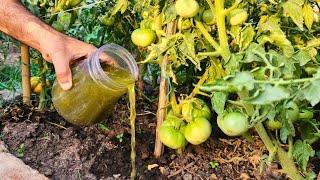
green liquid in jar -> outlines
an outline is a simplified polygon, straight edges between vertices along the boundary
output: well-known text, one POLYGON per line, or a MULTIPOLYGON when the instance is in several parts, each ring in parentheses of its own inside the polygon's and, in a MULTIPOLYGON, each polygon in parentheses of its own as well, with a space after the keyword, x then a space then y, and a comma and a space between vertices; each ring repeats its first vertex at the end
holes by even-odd
MULTIPOLYGON (((101 83, 94 81, 87 72, 84 72, 80 66, 77 66, 72 69, 73 75, 73 86, 71 90, 65 91, 57 84, 54 85, 52 91, 52 97, 53 103, 57 112, 65 118, 69 122, 73 124, 82 126, 89 125, 93 124, 101 120, 112 113, 115 105, 119 99, 127 90, 127 88, 119 89, 115 90, 106 86, 101 83)), ((129 71, 105 65, 103 69, 107 76, 111 78, 114 82, 126 85, 128 87, 134 83, 134 79, 129 71)))

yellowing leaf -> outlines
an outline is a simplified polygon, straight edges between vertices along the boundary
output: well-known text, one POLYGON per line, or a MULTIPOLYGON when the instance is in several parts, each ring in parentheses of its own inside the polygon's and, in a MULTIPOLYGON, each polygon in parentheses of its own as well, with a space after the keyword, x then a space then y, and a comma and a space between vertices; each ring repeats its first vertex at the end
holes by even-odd
POLYGON ((314 17, 313 16, 313 10, 311 6, 309 6, 311 5, 306 3, 303 7, 303 15, 305 24, 308 29, 311 30, 311 29, 313 22, 314 17))
POLYGON ((258 30, 258 34, 257 32, 258 36, 261 32, 270 31, 278 30, 280 29, 281 31, 279 23, 280 19, 278 17, 274 16, 262 16, 260 19, 259 23, 258 24, 259 29, 258 30))
POLYGON ((254 36, 255 36, 255 32, 253 27, 250 25, 248 26, 247 26, 243 29, 241 33, 240 44, 240 48, 241 50, 245 50, 253 40, 254 36))
POLYGON ((118 0, 111 13, 111 15, 113 15, 118 14, 116 13, 120 11, 122 15, 124 12, 125 12, 128 6, 128 3, 130 3, 126 0, 118 0))
POLYGON ((289 0, 283 4, 283 12, 285 16, 289 16, 298 27, 302 30, 303 30, 303 20, 302 5, 298 4, 292 0, 289 0))

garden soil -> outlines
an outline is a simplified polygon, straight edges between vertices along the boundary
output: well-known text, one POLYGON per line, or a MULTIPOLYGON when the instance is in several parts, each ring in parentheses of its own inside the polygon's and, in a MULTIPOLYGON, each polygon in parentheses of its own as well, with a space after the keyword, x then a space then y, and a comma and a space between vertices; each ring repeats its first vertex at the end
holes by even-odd
MULTIPOLYGON (((127 101, 123 98, 116 107, 115 113, 100 124, 81 128, 69 124, 53 110, 40 111, 34 106, 23 106, 20 99, 5 105, 0 110, 0 137, 7 145, 10 152, 20 158, 28 165, 51 179, 129 179, 131 167, 130 162, 130 137, 129 114, 127 101)), ((156 119, 154 112, 156 112, 156 104, 138 100, 137 105, 136 136, 137 150, 137 168, 138 172, 137 179, 182 179, 186 180, 199 179, 220 179, 224 180, 235 179, 288 179, 280 172, 278 163, 272 163, 268 166, 264 166, 267 152, 260 139, 254 136, 253 143, 241 138, 228 139, 215 127, 212 136, 207 142, 199 146, 188 145, 182 154, 165 148, 163 156, 159 159, 154 159, 153 152, 155 135, 156 119)), ((319 159, 313 159, 309 165, 315 172, 319 172, 319 159)))

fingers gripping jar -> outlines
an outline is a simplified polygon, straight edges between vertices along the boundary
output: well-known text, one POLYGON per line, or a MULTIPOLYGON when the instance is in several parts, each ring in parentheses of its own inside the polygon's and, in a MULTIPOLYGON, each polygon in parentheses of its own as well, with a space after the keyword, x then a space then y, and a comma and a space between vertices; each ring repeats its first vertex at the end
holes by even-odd
POLYGON ((73 82, 73 86, 70 90, 65 91, 55 82, 52 88, 52 98, 53 104, 58 113, 62 116, 69 122, 73 124, 82 126, 89 125, 99 122, 103 118, 113 113, 114 107, 120 97, 126 92, 129 85, 134 83, 138 76, 138 68, 134 58, 132 56, 127 50, 120 46, 115 44, 109 44, 101 47, 87 59, 77 64, 72 68, 73 82), (108 65, 102 60, 111 57, 115 64, 114 66, 108 65))

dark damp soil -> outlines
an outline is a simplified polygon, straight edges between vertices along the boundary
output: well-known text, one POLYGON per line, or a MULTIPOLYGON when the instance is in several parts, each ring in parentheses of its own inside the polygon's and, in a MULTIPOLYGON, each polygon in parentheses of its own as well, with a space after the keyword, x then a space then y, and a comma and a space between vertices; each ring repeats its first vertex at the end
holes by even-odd
MULTIPOLYGON (((119 101, 114 114, 100 124, 82 128, 69 124, 55 112, 50 110, 39 111, 36 107, 22 105, 20 99, 0 109, 0 137, 7 145, 11 153, 19 157, 27 164, 41 173, 52 179, 129 179, 131 170, 130 157, 130 133, 128 105, 124 100, 119 101)), ((217 129, 207 142, 199 146, 188 145, 183 154, 179 154, 174 151, 165 148, 164 155, 158 160, 154 158, 153 153, 155 134, 156 118, 154 112, 156 112, 156 104, 139 100, 137 104, 136 134, 137 170, 137 179, 226 179, 288 179, 278 170, 279 166, 276 162, 261 171, 261 160, 267 152, 259 138, 254 137, 254 144, 240 138, 229 139, 222 136, 217 129)), ((310 167, 319 172, 318 159, 314 159, 310 167)))

